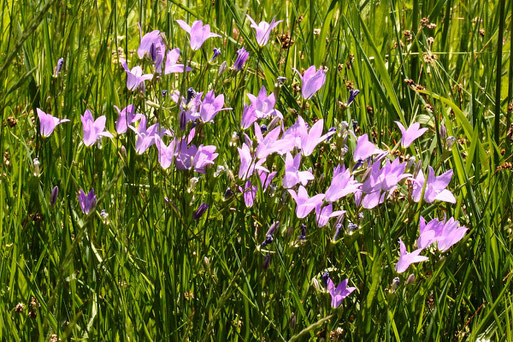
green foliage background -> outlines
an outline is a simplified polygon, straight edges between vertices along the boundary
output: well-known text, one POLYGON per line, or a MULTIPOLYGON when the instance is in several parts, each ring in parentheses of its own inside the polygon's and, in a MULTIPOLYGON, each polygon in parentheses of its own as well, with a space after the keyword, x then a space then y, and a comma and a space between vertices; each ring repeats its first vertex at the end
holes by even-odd
MULTIPOLYGON (((474 340, 478 337, 512 341, 512 210, 511 143, 512 63, 512 1, 397 0, 373 1, 298 0, 290 1, 179 1, 1 0, 0 21, 0 281, 0 341, 49 340, 54 333, 64 340, 247 340, 328 339, 341 327, 343 340, 474 340), (455 169, 451 186, 458 204, 416 204, 402 197, 366 213, 357 232, 332 243, 333 227, 318 229, 312 216, 307 221, 307 242, 295 245, 301 222, 295 217, 291 197, 258 193, 255 207, 246 210, 240 193, 225 200, 225 190, 242 184, 227 172, 217 175, 213 167, 191 188, 192 173, 161 170, 155 149, 141 156, 134 153, 134 133, 103 140, 101 149, 82 146, 80 115, 89 108, 95 117, 106 114, 108 130, 113 131, 117 113, 113 107, 134 103, 139 111, 176 130, 179 108, 160 90, 211 89, 225 94, 226 104, 235 110, 222 114, 200 134, 221 153, 216 162, 237 173, 239 160, 236 147, 241 145, 240 119, 247 92, 256 94, 262 85, 272 90, 277 76, 287 77, 276 105, 290 125, 300 110, 307 119, 324 118, 326 129, 344 120, 357 120, 361 131, 372 134, 380 147, 394 145, 401 137, 393 121, 420 122, 431 131, 406 152, 441 171, 455 169), (182 60, 191 59, 195 71, 178 77, 167 76, 147 86, 146 96, 129 93, 118 57, 128 57, 130 67, 140 63, 135 53, 139 43, 139 22, 144 33, 156 29, 165 33, 169 47, 180 47, 182 60), (405 284, 409 273, 401 275, 398 289, 391 289, 400 236, 411 247, 417 236, 419 216, 434 217, 446 215, 454 216, 470 229, 463 240, 444 255, 433 255, 430 261, 410 270, 417 276, 413 283, 405 284), (305 69, 312 65, 328 67, 326 84, 306 108, 301 109, 292 68, 305 69), (330 307, 329 295, 314 286, 327 268, 336 283, 347 277, 357 289, 336 311, 330 307), (174 20, 202 20, 223 37, 209 40, 192 56, 186 35, 174 20), (271 35, 271 43, 259 51, 245 14, 269 22, 273 16, 284 21, 271 35), (58 127, 48 140, 39 136, 36 107, 73 122, 58 127), (264 240, 266 230, 276 219, 281 222, 268 271, 262 268, 264 255, 257 247, 264 240), (81 213, 76 196, 78 190, 94 188, 99 197, 96 211, 87 217, 81 213), (223 59, 232 66, 236 50, 243 46, 251 53, 246 71, 217 73, 223 59), (338 101, 346 101, 351 84, 362 91, 352 106, 343 112, 338 101), (457 142, 447 151, 440 129, 442 121, 457 142), (206 215, 196 223, 191 215, 202 201, 211 204, 206 215), (223 54, 212 66, 206 66, 213 47, 221 47, 223 54), (60 189, 57 205, 49 206, 50 192, 56 184, 60 189), (61 56, 65 63, 58 77, 53 77, 53 68, 61 56), (284 49, 278 38, 285 33, 295 44, 284 49), (34 175, 33 159, 40 160, 41 176, 34 175), (31 297, 36 299, 35 317, 29 317, 31 297), (422 17, 437 25, 430 28, 421 24, 422 17), (15 309, 18 302, 26 304, 21 314, 15 309), (99 215, 104 208, 108 218, 99 215)), ((304 161, 318 177, 308 192, 324 192, 335 162, 344 160, 339 149, 328 149, 304 161)), ((356 222, 358 213, 347 203, 348 218, 356 222)))

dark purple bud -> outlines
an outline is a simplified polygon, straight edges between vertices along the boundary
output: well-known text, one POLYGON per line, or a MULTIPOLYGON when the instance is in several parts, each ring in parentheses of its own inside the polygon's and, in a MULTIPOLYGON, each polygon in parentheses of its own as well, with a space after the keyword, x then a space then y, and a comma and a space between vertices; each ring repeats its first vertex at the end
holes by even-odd
POLYGON ((203 202, 193 214, 193 218, 194 220, 198 220, 204 214, 208 208, 208 206, 207 204, 203 202))
POLYGON ((262 244, 261 243, 261 248, 263 248, 272 243, 273 241, 274 240, 272 235, 267 233, 266 238, 262 244))
POLYGON ((228 187, 225 192, 224 195, 225 199, 226 199, 232 196, 233 194, 233 192, 230 187, 228 187))
POLYGON ((306 240, 306 226, 305 224, 301 224, 301 234, 298 238, 298 240, 306 240))
POLYGON ((209 62, 211 62, 217 58, 221 53, 221 49, 219 48, 214 48, 213 50, 213 54, 209 62))
POLYGON ((244 66, 249 56, 249 52, 247 52, 243 47, 237 51, 237 57, 234 63, 233 68, 238 71, 240 71, 244 66))
POLYGON ((62 67, 64 61, 63 58, 59 58, 59 59, 55 68, 55 70, 53 76, 56 77, 60 71, 62 67))
POLYGON ((358 126, 358 121, 354 120, 353 119, 352 125, 353 123, 353 129, 355 132, 358 126))
POLYGON ((264 271, 267 271, 270 265, 271 257, 270 253, 269 255, 268 253, 264 258, 262 265, 262 267, 264 271))
POLYGON ((440 135, 442 140, 445 140, 447 136, 447 131, 446 127, 442 124, 440 128, 440 135))
POLYGON ((348 101, 346 102, 346 106, 349 106, 354 100, 359 93, 360 91, 357 89, 351 89, 350 91, 350 95, 348 101))
POLYGON ((329 277, 329 273, 327 272, 326 272, 322 274, 321 279, 324 287, 327 287, 329 277))
POLYGON ((399 277, 395 277, 393 280, 392 285, 391 287, 394 292, 397 288, 398 288, 400 284, 400 280, 399 277))
POLYGON ((179 124, 180 130, 184 131, 186 128, 187 122, 186 118, 186 114, 183 110, 180 114, 180 126, 179 124))
POLYGON ((58 186, 55 186, 52 190, 51 194, 50 203, 52 206, 55 205, 57 200, 58 194, 59 189, 58 186))
POLYGON ((165 97, 167 94, 167 90, 163 90, 161 91, 162 97, 165 97))
POLYGON ((197 92, 191 87, 187 90, 186 104, 188 104, 191 100, 197 96, 197 92))
POLYGON ((263 124, 262 123, 261 127, 260 127, 262 132, 266 132, 268 129, 267 125, 263 124))
POLYGON ((358 161, 353 168, 352 171, 354 171, 364 164, 365 161, 361 159, 359 160, 358 161))

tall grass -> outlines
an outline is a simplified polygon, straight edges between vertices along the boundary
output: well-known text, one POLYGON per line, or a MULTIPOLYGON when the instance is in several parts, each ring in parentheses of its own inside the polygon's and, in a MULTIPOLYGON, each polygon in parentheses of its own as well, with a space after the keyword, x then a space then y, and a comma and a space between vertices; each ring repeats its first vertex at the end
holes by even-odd
MULTIPOLYGON (((0 340, 18 341, 59 339, 124 340, 298 340, 338 338, 342 340, 513 340, 511 274, 513 268, 511 124, 512 82, 512 1, 313 1, 180 1, 2 0, 0 27, 0 340), (388 201, 361 217, 350 199, 342 201, 347 218, 360 226, 353 234, 342 233, 333 244, 334 225, 318 229, 313 216, 301 221, 294 215, 294 203, 285 191, 263 192, 260 185, 253 208, 246 208, 238 186, 244 185, 236 176, 240 160, 237 149, 244 142, 240 122, 247 93, 257 94, 262 84, 270 91, 280 75, 288 78, 277 92, 277 106, 289 127, 300 112, 308 122, 323 117, 326 128, 356 120, 359 133, 368 133, 379 147, 392 149, 401 136, 393 121, 420 122, 430 132, 403 153, 419 157, 425 171, 430 164, 438 171, 455 170, 450 187, 458 203, 415 203, 407 197, 388 201), (94 116, 107 115, 107 130, 114 131, 118 108, 133 103, 139 112, 178 132, 180 111, 168 94, 177 89, 183 94, 187 88, 225 94, 226 105, 234 110, 220 113, 214 123, 203 126, 204 143, 217 146, 218 158, 205 174, 162 170, 154 147, 142 156, 135 153, 135 132, 103 140, 101 147, 87 148, 82 143, 80 115, 88 108, 94 116), (138 22, 144 33, 157 29, 165 33, 169 46, 182 49, 181 61, 191 64, 196 71, 149 82, 145 94, 129 92, 119 58, 127 58, 130 68, 141 63, 149 70, 149 61, 140 61, 135 53, 140 43, 138 22), (431 260, 400 275, 399 286, 394 285, 399 236, 411 247, 417 236, 419 217, 455 217, 469 229, 464 239, 445 254, 433 253, 431 260), (291 68, 305 69, 312 65, 327 67, 325 86, 306 104, 300 102, 299 80, 291 68), (210 39, 193 55, 187 35, 174 20, 202 20, 223 38, 210 39), (328 269, 335 282, 348 278, 357 289, 337 310, 330 307, 330 295, 323 292, 320 276, 328 269), (282 20, 265 48, 259 49, 245 13, 259 20, 282 20), (40 136, 36 108, 41 108, 55 116, 70 119, 45 140, 40 136), (259 248, 271 223, 280 221, 279 232, 273 243, 269 269, 263 267, 265 254, 259 248), (217 73, 223 60, 231 67, 238 49, 244 46, 251 54, 244 71, 217 73), (81 213, 76 193, 93 188, 99 199, 95 211, 89 215, 81 213), (345 110, 338 104, 347 100, 351 86, 361 91, 354 104, 345 110), (207 213, 197 222, 191 217, 202 201, 210 204, 207 213), (447 150, 441 123, 457 139, 452 149, 447 150), (213 47, 221 47, 222 55, 207 68, 213 47), (306 242, 296 243, 302 222, 307 225, 306 242), (50 205, 50 193, 56 184, 59 188, 57 204, 50 205), (279 39, 285 33, 295 44, 285 48, 279 39), (56 78, 53 70, 60 56, 65 64, 56 78), (40 161, 40 174, 35 171, 34 158, 40 161), (216 173, 218 164, 230 171, 216 173), (416 276, 412 283, 406 282, 410 273, 416 276), (235 195, 224 196, 228 187, 235 195)), ((302 162, 317 176, 308 194, 324 192, 336 163, 344 161, 339 148, 327 146, 302 162)), ((267 162, 268 167, 284 164, 278 155, 267 162)))

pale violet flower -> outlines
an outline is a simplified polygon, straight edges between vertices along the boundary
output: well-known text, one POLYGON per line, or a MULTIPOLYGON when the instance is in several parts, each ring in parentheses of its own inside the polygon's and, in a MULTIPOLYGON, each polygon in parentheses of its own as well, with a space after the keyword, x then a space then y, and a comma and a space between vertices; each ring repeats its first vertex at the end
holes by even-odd
POLYGON ((261 21, 258 25, 248 14, 247 16, 248 18, 251 23, 251 27, 255 29, 256 33, 256 40, 258 45, 262 47, 266 45, 267 44, 269 39, 270 33, 278 24, 282 22, 282 20, 277 21, 276 22, 274 17, 270 23, 263 21, 261 21))
POLYGON ((180 27, 190 35, 190 45, 193 50, 197 50, 201 48, 202 44, 209 38, 216 37, 221 37, 220 35, 210 32, 210 27, 208 24, 204 25, 201 20, 197 20, 193 22, 192 26, 189 26, 185 21, 181 20, 176 20, 180 27))

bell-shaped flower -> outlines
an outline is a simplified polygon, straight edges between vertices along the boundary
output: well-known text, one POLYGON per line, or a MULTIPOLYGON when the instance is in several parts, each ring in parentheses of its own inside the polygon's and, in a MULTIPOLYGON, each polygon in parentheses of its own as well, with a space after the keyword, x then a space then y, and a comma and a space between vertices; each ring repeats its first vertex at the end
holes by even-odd
POLYGON ((142 154, 151 146, 155 143, 155 136, 157 135, 161 137, 165 135, 172 135, 171 131, 164 129, 160 129, 159 123, 156 123, 147 128, 147 119, 145 115, 141 115, 141 116, 138 128, 136 129, 132 126, 128 126, 137 134, 137 138, 135 146, 135 150, 138 154, 142 154))
POLYGON ((335 133, 334 131, 329 132, 322 136, 323 126, 323 119, 320 119, 313 125, 309 131, 302 131, 300 136, 301 144, 301 151, 303 155, 308 156, 312 154, 314 149, 317 145, 325 140, 335 133))
POLYGON ((121 59, 120 58, 120 62, 124 69, 127 74, 127 88, 132 91, 137 90, 135 89, 140 88, 144 91, 145 87, 145 81, 153 79, 153 74, 143 74, 142 68, 140 66, 136 66, 130 70, 125 60, 121 59))
POLYGON ((329 277, 327 281, 328 287, 328 289, 332 299, 331 300, 331 305, 334 309, 335 308, 339 307, 343 300, 357 288, 354 287, 347 287, 348 283, 348 279, 343 280, 342 282, 338 284, 336 288, 333 282, 329 277))
MULTIPOLYGON (((457 203, 453 193, 446 189, 452 177, 453 171, 450 170, 437 177, 432 167, 430 165, 427 182, 424 193, 424 199, 427 203, 431 203, 436 200, 452 203, 457 203)), ((421 198, 425 180, 424 174, 421 170, 413 181, 413 186, 412 197, 415 202, 419 202, 421 198)))
POLYGON ((113 135, 109 132, 105 130, 106 119, 105 115, 98 117, 95 121, 90 111, 87 108, 84 114, 81 118, 82 123, 83 127, 83 141, 86 146, 92 146, 96 141, 102 137, 106 137, 113 138, 113 135))
POLYGON ((193 22, 192 26, 189 26, 185 21, 181 20, 176 20, 180 27, 190 35, 190 45, 192 50, 196 50, 200 49, 202 45, 208 38, 217 37, 221 37, 220 35, 210 32, 210 27, 208 24, 204 25, 201 20, 197 20, 193 22))
POLYGON ((208 145, 206 146, 200 145, 197 150, 193 158, 193 167, 196 172, 204 174, 205 172, 205 168, 210 165, 214 164, 214 160, 218 157, 218 153, 215 153, 217 147, 213 145, 208 145))
POLYGON ((284 188, 291 188, 300 182, 304 187, 309 181, 314 179, 314 177, 310 171, 299 171, 301 160, 301 154, 298 154, 293 158, 289 151, 286 155, 285 168, 285 175, 283 179, 282 184, 284 188))
MULTIPOLYGON (((141 37, 141 41, 139 47, 137 51, 139 58, 143 58, 148 55, 155 65, 156 70, 159 74, 162 69, 162 64, 164 60, 164 56, 166 51, 166 47, 163 40, 159 30, 155 30, 148 33, 141 37)), ((140 32, 141 36, 142 34, 141 30, 140 32)))
POLYGON ((276 101, 274 93, 272 93, 267 97, 267 92, 265 86, 262 86, 257 96, 248 93, 247 95, 250 101, 252 106, 254 107, 255 113, 257 119, 267 118, 267 117, 276 115, 282 117, 281 113, 274 108, 276 101))
POLYGON ((343 210, 339 211, 333 211, 333 207, 331 203, 321 208, 321 203, 320 203, 316 206, 315 210, 316 214, 316 221, 318 225, 320 228, 325 226, 328 222, 330 218, 340 217, 346 213, 347 212, 343 210))
POLYGON ((118 134, 122 134, 126 132, 129 125, 139 120, 142 116, 142 114, 134 114, 134 105, 130 104, 122 110, 121 110, 116 106, 114 104, 114 108, 118 111, 118 119, 116 122, 116 130, 118 134))
POLYGON ((373 143, 369 141, 367 133, 357 138, 357 144, 355 150, 353 154, 353 160, 356 162, 367 159, 369 157, 375 154, 383 153, 383 151, 377 148, 373 143))
POLYGON ((95 194, 94 193, 94 189, 91 189, 89 193, 86 195, 84 191, 80 189, 78 194, 78 198, 81 209, 84 214, 87 214, 95 207, 97 199, 95 194))
POLYGON ((243 196, 246 207, 251 207, 253 206, 257 191, 257 187, 253 186, 251 182, 249 180, 247 181, 246 181, 244 189, 243 188, 239 186, 239 191, 243 192, 243 196))
POLYGON ((447 251, 450 247, 460 241, 464 236, 468 229, 463 226, 459 227, 459 221, 450 218, 448 221, 435 219, 426 224, 425 219, 421 216, 420 220, 419 231, 420 235, 417 241, 418 248, 425 248, 437 241, 437 248, 443 252, 447 251))
POLYGON ((58 125, 65 122, 69 122, 71 120, 67 119, 60 119, 53 116, 44 112, 38 108, 36 109, 40 123, 40 134, 44 137, 49 137, 53 132, 57 125, 58 125))
POLYGON ((258 24, 247 14, 248 19, 251 23, 251 27, 255 29, 256 33, 256 40, 258 45, 262 47, 266 45, 267 44, 269 39, 270 33, 278 24, 282 22, 282 20, 277 21, 276 22, 274 16, 271 22, 269 23, 262 21, 258 24))
POLYGON ((201 103, 199 113, 202 121, 206 123, 212 121, 218 112, 225 110, 230 110, 233 108, 223 108, 224 102, 224 95, 220 94, 216 98, 213 90, 206 93, 205 97, 201 103))
POLYGON ((423 249, 419 248, 410 253, 408 253, 404 244, 402 240, 399 238, 400 250, 400 257, 397 263, 395 268, 398 273, 402 273, 407 270, 410 265, 414 263, 417 263, 425 261, 429 259, 428 257, 419 255, 423 249))
MULTIPOLYGON (((180 49, 178 48, 174 48, 176 49, 169 50, 167 54, 164 72, 165 75, 172 73, 183 73, 184 71, 184 65, 182 64, 177 64, 180 54, 180 49)), ((187 66, 186 71, 192 71, 193 69, 187 66)))
POLYGON ((175 164, 178 170, 190 170, 193 166, 193 159, 197 151, 197 147, 194 145, 188 146, 186 139, 181 139, 177 146, 177 150, 175 154, 175 164))
POLYGON ((176 142, 174 138, 167 146, 159 135, 154 136, 156 146, 158 151, 158 161, 162 168, 167 169, 172 163, 174 158, 176 142))
POLYGON ((249 128, 258 118, 256 114, 255 106, 251 105, 249 106, 245 104, 244 107, 242 115, 241 124, 241 128, 245 129, 249 128))
POLYGON ((298 74, 302 81, 302 95, 304 99, 310 99, 324 84, 326 80, 326 76, 322 67, 320 67, 316 72, 316 68, 313 64, 305 71, 302 76, 297 69, 292 69, 298 74))
POLYGON ((267 171, 262 166, 263 162, 265 162, 265 159, 262 159, 256 162, 254 157, 252 156, 249 145, 244 142, 242 148, 237 148, 239 153, 240 159, 241 161, 238 176, 240 179, 245 180, 251 176, 256 168, 258 170, 263 170, 267 171))
POLYGON ((296 203, 296 209, 295 211, 298 218, 304 218, 323 201, 325 194, 318 194, 314 196, 309 197, 306 189, 302 186, 300 186, 297 193, 293 190, 289 189, 288 191, 295 201, 296 203))
POLYGON ((420 123, 415 122, 406 129, 405 128, 399 121, 395 121, 395 122, 399 128, 402 134, 401 143, 402 147, 406 148, 410 146, 413 142, 415 140, 424 134, 424 133, 429 129, 425 128, 420 129, 420 123))
POLYGON ((330 203, 334 202, 341 198, 353 193, 357 192, 361 185, 351 174, 349 169, 346 170, 343 164, 341 168, 340 165, 335 169, 331 184, 325 193, 325 200, 330 203))
POLYGON ((237 56, 233 66, 233 69, 239 71, 243 68, 246 62, 249 57, 249 52, 245 50, 245 49, 243 46, 242 48, 237 50, 237 56))
POLYGON ((273 153, 278 151, 279 147, 276 143, 281 132, 281 127, 279 126, 267 133, 265 137, 263 135, 260 126, 256 123, 254 123, 255 134, 257 138, 258 145, 256 149, 256 157, 260 159, 265 159, 269 155, 273 153))

